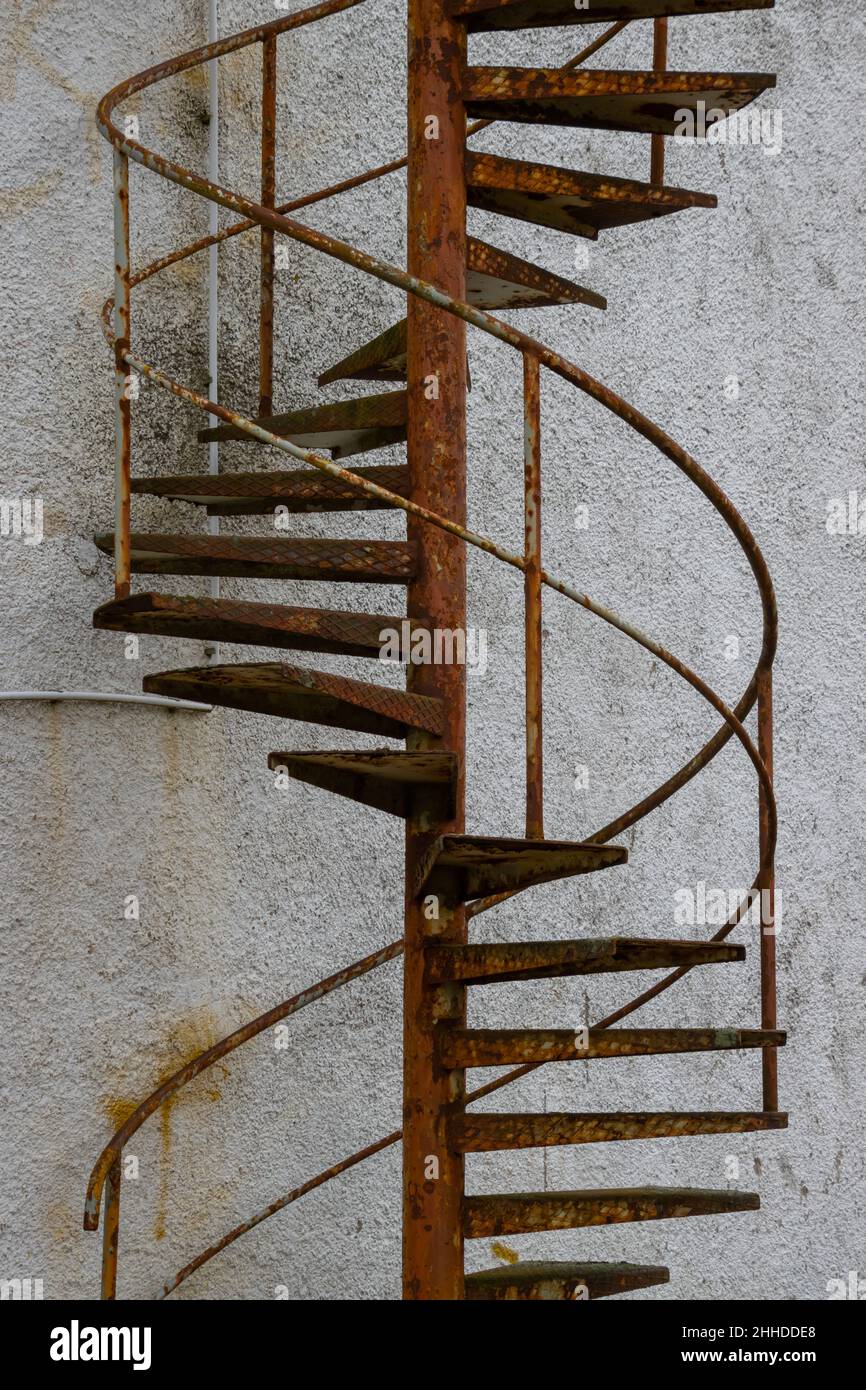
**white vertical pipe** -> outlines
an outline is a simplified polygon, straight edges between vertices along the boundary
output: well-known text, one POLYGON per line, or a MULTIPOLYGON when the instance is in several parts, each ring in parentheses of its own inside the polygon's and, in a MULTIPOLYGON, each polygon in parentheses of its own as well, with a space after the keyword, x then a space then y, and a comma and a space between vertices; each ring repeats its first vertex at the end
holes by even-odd
MULTIPOLYGON (((219 401, 218 348, 219 305, 218 298, 218 247, 215 243, 208 248, 208 351, 209 395, 212 400, 219 401)), ((219 182, 219 122, 218 59, 212 59, 208 65, 209 112, 208 143, 208 178, 213 182, 219 182)), ((209 0, 208 27, 208 43, 215 42, 219 38, 218 0, 209 0)), ((208 444, 208 470, 211 475, 219 473, 219 442, 213 441, 208 444)), ((218 204, 208 201, 209 220, 208 227, 209 235, 215 235, 219 229, 218 204)), ((219 660, 219 646, 214 642, 206 647, 206 654, 211 664, 219 660)), ((220 577, 210 579, 210 591, 213 598, 220 598, 220 577)), ((208 517, 208 532, 213 535, 219 534, 219 517, 208 517)), ((214 427, 222 422, 212 415, 209 420, 214 427)))

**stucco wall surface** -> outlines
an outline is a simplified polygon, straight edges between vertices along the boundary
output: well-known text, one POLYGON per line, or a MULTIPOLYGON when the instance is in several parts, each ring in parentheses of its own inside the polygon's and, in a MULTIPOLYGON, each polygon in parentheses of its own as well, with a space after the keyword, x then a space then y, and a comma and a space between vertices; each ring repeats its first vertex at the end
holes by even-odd
MULTIPOLYGON (((604 235, 576 270, 573 238, 474 212, 476 234, 606 294, 610 307, 521 311, 513 317, 653 417, 708 467, 751 523, 775 578, 783 633, 776 673, 776 773, 780 810, 780 1020, 791 1036, 780 1065, 788 1132, 532 1151, 471 1160, 470 1192, 645 1185, 743 1188, 761 1193, 761 1212, 510 1239, 518 1255, 668 1263, 672 1282, 634 1297, 823 1300, 830 1280, 866 1271, 863 1210, 863 534, 830 534, 827 502, 863 490, 863 157, 857 110, 866 25, 858 0, 781 0, 774 11, 672 22, 672 67, 779 73, 763 105, 783 121, 780 147, 670 146, 668 182, 719 194, 719 206, 604 235)), ((45 1298, 97 1296, 100 1238, 80 1229, 86 1174, 112 1129, 156 1083, 235 1025, 401 935, 402 828, 397 821, 307 787, 278 790, 265 762, 271 749, 369 746, 370 739, 218 709, 207 716, 134 706, 0 701, 3 1018, 0 1277, 43 1278, 45 1298)), ((113 433, 111 365, 97 317, 112 280, 111 157, 92 120, 97 98, 123 77, 206 39, 203 0, 124 6, 29 0, 5 5, 0 20, 0 318, 3 324, 0 498, 43 498, 45 539, 2 538, 2 688, 136 692, 145 673, 199 662, 198 644, 148 637, 130 660, 121 635, 93 631, 89 615, 111 595, 112 569, 91 538, 112 525, 113 433)), ((125 1184, 120 1293, 143 1299, 230 1227, 345 1155, 398 1127, 400 1114, 401 968, 397 960, 292 1018, 284 1050, 270 1032, 194 1083, 134 1138, 139 1177, 125 1184)), ((665 643, 735 703, 757 658, 761 620, 753 580, 734 542, 704 499, 656 451, 562 382, 544 383, 545 563, 665 643)), ((711 735, 718 718, 669 670, 574 605, 551 595, 545 604, 547 835, 584 837, 661 782, 711 735)), ((476 939, 689 933, 673 921, 678 889, 746 886, 757 862, 754 773, 733 744, 704 775, 627 835, 628 868, 528 893, 476 921, 476 939)), ((406 13, 399 0, 371 1, 281 41, 278 177, 282 197, 309 191, 403 153, 406 13)), ((389 1148, 259 1227, 181 1287, 176 1298, 393 1298, 399 1295, 400 1147, 389 1148)), ((487 672, 470 674, 469 828, 477 833, 522 834, 522 614, 519 575, 478 552, 470 556, 470 623, 488 633, 487 672)), ((277 404, 285 409, 365 391, 363 385, 317 390, 316 375, 403 312, 390 288, 292 244, 278 280, 277 404)), ((485 1104, 527 1110, 758 1109, 761 1063, 754 1053, 551 1066, 485 1104)), ((520 370, 512 352, 471 334, 470 523, 512 548, 521 546, 520 370)), ((134 342, 146 358, 200 389, 206 381, 206 259, 199 256, 143 286, 134 302, 134 342)), ((599 1018, 657 977, 642 974, 477 991, 470 1017, 486 1026, 576 1026, 599 1018)), ((748 963, 696 972, 634 1017, 647 1026, 758 1025, 757 932, 750 928, 748 963)), ((228 242, 220 254, 222 399, 244 410, 255 406, 257 247, 253 237, 228 242)), ((600 173, 647 177, 647 138, 509 125, 484 132, 476 147, 600 173)), ((399 174, 307 211, 307 222, 403 264, 405 189, 399 174)), ((132 101, 144 144, 205 170, 208 85, 193 72, 132 101)), ((258 177, 258 54, 249 50, 221 64, 221 178, 254 195, 258 177)), ((177 473, 206 467, 197 412, 145 385, 135 409, 135 472, 177 473)), ((132 174, 133 264, 139 265, 207 231, 205 203, 134 167, 132 174)), ((543 30, 473 40, 475 61, 557 66, 583 45, 581 30, 543 30)), ((364 609, 370 595, 350 584, 323 598, 312 586, 224 581, 223 593, 364 609)), ((298 534, 400 537, 398 515, 298 518, 298 534)), ((138 530, 201 530, 191 507, 141 501, 133 514, 138 530)), ((651 38, 646 26, 621 34, 597 65, 647 66, 651 38)), ((223 0, 222 33, 276 16, 273 5, 223 0)), ((252 445, 225 447, 221 466, 250 465, 252 445)), ((308 664, 361 675, 356 661, 321 656, 308 664)), ((486 1240, 470 1247, 469 1268, 497 1263, 486 1240)), ((374 609, 400 612, 401 593, 379 589, 374 609)), ((172 580, 172 592, 205 592, 206 580, 172 580)), ((251 535, 268 523, 255 517, 224 528, 251 535)), ((233 647, 228 659, 265 658, 233 647)))

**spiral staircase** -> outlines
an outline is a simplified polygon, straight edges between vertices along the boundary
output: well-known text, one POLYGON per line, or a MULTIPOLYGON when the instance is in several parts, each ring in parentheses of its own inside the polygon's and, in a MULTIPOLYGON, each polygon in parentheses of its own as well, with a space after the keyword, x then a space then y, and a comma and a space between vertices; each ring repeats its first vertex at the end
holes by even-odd
POLYGON ((296 658, 201 665, 147 676, 145 691, 404 741, 405 748, 277 751, 269 763, 285 775, 406 821, 405 937, 281 1003, 201 1054, 146 1098, 103 1149, 89 1182, 84 1227, 103 1225, 102 1297, 116 1298, 123 1150, 140 1126, 194 1077, 275 1023, 402 953, 404 960, 404 1126, 294 1189, 192 1260, 163 1288, 164 1295, 259 1222, 386 1146, 403 1140, 403 1293, 409 1299, 595 1299, 668 1281, 665 1267, 581 1262, 520 1262, 464 1276, 464 1241, 510 1234, 753 1210, 759 1197, 744 1191, 662 1188, 465 1195, 466 1153, 776 1129, 787 1123, 778 1106, 774 928, 771 908, 760 915, 761 1027, 623 1028, 614 1025, 692 970, 743 960, 746 948, 726 940, 759 902, 772 904, 776 818, 772 781, 772 664, 776 640, 776 601, 763 557, 746 523, 708 473, 660 428, 580 368, 489 312, 527 306, 576 305, 582 313, 606 307, 600 295, 466 234, 467 207, 593 240, 613 228, 716 205, 716 198, 664 182, 665 138, 675 133, 676 113, 706 105, 732 114, 775 85, 772 75, 668 71, 667 20, 720 12, 770 9, 774 0, 423 0, 409 2, 408 157, 277 207, 275 186, 277 37, 352 7, 358 0, 326 2, 171 59, 119 85, 99 104, 99 128, 114 148, 116 287, 102 317, 116 363, 116 528, 96 541, 115 560, 116 596, 93 614, 99 629, 377 660, 385 627, 425 634, 465 632, 466 550, 470 544, 524 574, 526 773, 526 835, 520 839, 468 834, 464 822, 464 784, 473 767, 465 745, 465 667, 458 663, 409 665, 405 690, 294 664, 296 658), (760 659, 736 707, 729 708, 700 676, 647 635, 542 567, 540 385, 542 369, 564 379, 651 443, 699 489, 741 545, 756 582, 764 625, 760 659), (541 603, 545 587, 576 602, 638 643, 706 699, 722 720, 714 736, 649 796, 583 841, 549 841, 543 831, 541 603), (708 942, 629 937, 472 943, 471 918, 545 882, 622 866, 628 855, 615 839, 699 774, 733 737, 751 760, 757 778, 758 871, 734 914, 708 942), (228 238, 253 232, 261 237, 259 412, 250 419, 176 381, 132 349, 130 291, 153 275, 228 238), (320 376, 320 386, 346 380, 399 385, 310 409, 278 412, 273 401, 274 244, 284 235, 391 285, 405 297, 407 315, 369 343, 346 342, 346 355, 320 376), (537 1068, 564 1060, 756 1048, 762 1059, 763 1105, 757 1112, 475 1113, 467 1105, 537 1068), (131 94, 252 44, 262 48, 262 185, 257 202, 173 163, 124 134, 111 115, 131 94), (468 528, 466 518, 465 417, 467 324, 521 354, 524 391, 525 550, 518 555, 468 528), (200 441, 242 440, 288 454, 292 469, 150 477, 131 472, 131 380, 139 375, 212 417, 200 441), (480 1030, 466 1027, 466 991, 499 983, 634 970, 667 971, 651 988, 587 1030, 480 1030), (495 120, 647 133, 651 139, 648 183, 474 152, 466 140, 495 120), (132 574, 282 579, 405 586, 406 613, 388 615, 130 590, 132 574), (129 263, 129 160, 239 215, 240 220, 133 273, 129 263), (408 166, 408 269, 397 268, 290 217, 290 213, 408 166), (608 23, 608 27, 561 69, 471 66, 466 58, 469 33, 608 23), (140 495, 193 502, 206 517, 261 516, 264 535, 154 534, 131 530, 130 501, 140 495), (590 69, 580 66, 629 25, 649 19, 653 64, 647 71, 590 69), (403 510, 407 538, 374 541, 343 536, 343 516, 359 509, 403 510), (282 514, 329 513, 339 539, 313 539, 273 533, 274 509, 282 514), (343 459, 406 442, 406 463, 344 468, 343 459), (467 1070, 500 1066, 513 1068, 479 1089, 467 1091, 467 1070), (757 704, 757 742, 744 724, 757 704))

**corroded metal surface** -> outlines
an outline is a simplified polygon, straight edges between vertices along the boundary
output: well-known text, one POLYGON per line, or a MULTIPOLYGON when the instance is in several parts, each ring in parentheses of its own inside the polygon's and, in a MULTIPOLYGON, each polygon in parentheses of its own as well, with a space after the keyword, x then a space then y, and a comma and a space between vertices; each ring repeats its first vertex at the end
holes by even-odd
POLYGON ((616 1223, 732 1213, 760 1209, 759 1194, 699 1189, 649 1187, 630 1189, 606 1189, 479 1196, 466 1198, 464 1210, 464 1231, 467 1239, 550 1230, 560 1230, 616 1223))
POLYGON ((537 359, 526 353, 523 359, 524 414, 524 609, 525 725, 526 806, 525 821, 526 837, 543 840, 543 690, 542 657, 542 564, 540 371, 537 359))
MULTIPOLYGON (((132 479, 132 494, 159 496, 206 506, 210 515, 269 514, 279 505, 291 513, 344 511, 388 508, 391 504, 359 492, 358 488, 308 468, 281 472, 259 472, 182 475, 132 479)), ((357 468, 357 475, 401 496, 407 496, 409 489, 408 468, 404 465, 373 465, 357 468)))
MULTIPOLYGON (((412 1300, 446 1300, 463 1298, 463 1157, 448 1145, 446 1115, 463 1105, 463 1072, 439 1068, 435 1053, 435 1029, 442 1022, 465 1023, 465 992, 459 984, 433 990, 426 975, 425 960, 431 941, 466 941, 466 917, 461 905, 441 905, 433 918, 413 893, 416 876, 431 835, 464 830, 466 758, 466 665, 433 663, 408 667, 407 688, 440 699, 444 715, 441 747, 457 756, 453 817, 444 821, 436 808, 417 805, 406 822, 404 902, 402 1261, 403 1297, 412 1300)), ((466 207, 463 168, 466 122, 460 91, 466 56, 466 31, 447 17, 444 0, 408 0, 407 111, 408 143, 407 202, 407 264, 409 274, 464 300, 467 257, 466 207)), ((408 459, 412 502, 466 526, 466 416, 467 374, 465 322, 411 295, 407 303, 408 459)), ((466 632, 466 547, 455 533, 432 529, 410 516, 406 532, 418 545, 419 568, 407 594, 407 615, 435 630, 466 632)), ((407 744, 413 750, 428 749, 430 740, 417 736, 407 744)))
POLYGON ((475 238, 469 238, 466 298, 469 303, 483 309, 538 307, 570 303, 581 303, 601 309, 606 308, 607 302, 604 296, 475 238))
POLYGON ((614 20, 632 20, 662 16, 685 16, 772 8, 776 0, 593 0, 586 6, 578 6, 574 0, 456 0, 452 12, 463 17, 470 32, 599 23, 614 20))
POLYGON ((415 727, 436 735, 442 731, 444 719, 440 700, 344 677, 280 663, 238 663, 158 673, 144 677, 143 686, 146 692, 173 695, 181 691, 197 692, 178 697, 297 720, 399 738, 415 727))
MULTIPOLYGON (((283 538, 133 533, 131 540, 132 571, 143 574, 214 575, 253 578, 282 578, 390 584, 408 583, 416 568, 415 548, 411 543, 394 541, 370 541, 287 537, 283 538)), ((114 542, 113 534, 95 536, 95 544, 110 553, 114 542)))
POLYGON ((716 196, 672 187, 659 188, 632 180, 592 174, 486 154, 466 153, 467 198, 471 206, 593 239, 604 229, 630 224, 693 208, 716 208, 716 196))
POLYGON ((406 818, 420 805, 448 821, 454 814, 454 790, 457 779, 457 758, 455 753, 426 751, 404 752, 388 751, 274 752, 269 755, 268 767, 283 770, 291 778, 345 797, 393 815, 406 818))
POLYGON ((101 1285, 101 1299, 106 1300, 114 1300, 117 1295, 118 1246, 120 1230, 120 1210, 122 1179, 122 1165, 120 1153, 113 1157, 105 1178, 105 1208, 103 1218, 103 1239, 101 1285))
MULTIPOLYGON (((406 437, 407 395, 406 391, 390 391, 384 393, 327 404, 259 419, 258 423, 279 438, 289 439, 297 445, 334 450, 335 456, 343 457, 405 441, 406 437)), ((250 435, 243 429, 230 425, 201 430, 198 435, 199 441, 224 440, 250 441, 250 435)))
POLYGON ((552 1062, 675 1053, 773 1047, 785 1045, 786 1035, 779 1030, 715 1029, 647 1029, 594 1028, 585 1030, 563 1029, 532 1030, 528 1029, 500 1030, 442 1029, 437 1038, 440 1062, 445 1066, 478 1067, 521 1063, 544 1064, 552 1062))
POLYGON ((129 594, 130 580, 129 532, 130 528, 131 426, 131 394, 126 355, 130 345, 130 225, 128 156, 116 147, 113 152, 114 199, 114 342, 115 450, 115 597, 122 598, 129 594))
POLYGON ((357 349, 318 377, 318 386, 324 386, 335 381, 345 379, 372 380, 405 380, 407 368, 407 321, 403 319, 357 349))
MULTIPOLYGON (((653 19, 653 72, 659 74, 665 74, 668 69, 668 18, 663 16, 653 19)), ((651 143, 650 170, 650 182, 655 186, 663 186, 665 171, 665 138, 663 132, 656 131, 652 136, 651 143)))
POLYGON ((667 1267, 630 1264, 520 1261, 516 1264, 482 1271, 466 1277, 465 1293, 466 1299, 491 1301, 592 1300, 669 1282, 670 1275, 667 1267))
POLYGON ((776 83, 775 75, 751 73, 729 73, 583 70, 576 71, 548 68, 470 67, 467 71, 463 97, 470 115, 498 120, 672 135, 680 126, 682 112, 721 111, 727 116, 747 105, 776 83))
MULTIPOLYGON (((759 837, 761 848, 762 868, 759 878, 759 886, 768 899, 768 911, 761 910, 760 970, 761 974, 761 1023, 764 1028, 775 1028, 777 1024, 775 881, 775 872, 772 854, 766 851, 772 840, 772 817, 771 798, 762 784, 759 790, 759 837)), ((773 776, 773 723, 772 668, 761 673, 758 685, 758 737, 759 751, 771 781, 773 776)), ((767 1050, 762 1057, 762 1085, 764 1107, 770 1111, 778 1109, 778 1056, 774 1050, 767 1050)))
POLYGON ((458 979, 468 983, 495 983, 523 980, 702 964, 738 962, 745 958, 744 947, 659 939, 597 938, 572 941, 499 943, 491 944, 439 945, 428 952, 427 966, 431 981, 442 982, 458 979))
MULTIPOLYGON (((756 769, 761 795, 760 864, 755 886, 770 887, 776 831, 767 707, 759 724, 759 751, 742 723, 761 691, 766 692, 776 633, 775 605, 766 566, 745 524, 711 478, 657 427, 588 375, 541 344, 478 311, 464 287, 465 227, 460 167, 464 130, 461 94, 465 59, 464 38, 437 0, 417 0, 410 16, 410 274, 276 213, 266 177, 260 204, 222 189, 124 138, 109 118, 114 105, 155 82, 257 41, 267 54, 277 34, 348 7, 352 0, 332 1, 166 62, 116 88, 100 105, 100 127, 122 158, 132 157, 152 170, 245 216, 249 220, 175 253, 135 276, 128 274, 117 295, 120 308, 130 286, 170 263, 247 228, 259 227, 264 248, 280 232, 409 293, 409 390, 430 385, 429 365, 442 363, 446 399, 433 407, 416 400, 407 413, 412 497, 345 470, 301 447, 306 437, 291 440, 185 389, 115 341, 117 365, 138 370, 156 384, 222 420, 231 437, 259 439, 313 465, 329 482, 355 490, 357 496, 403 509, 410 518, 410 539, 418 539, 419 576, 409 590, 411 616, 434 622, 463 610, 462 570, 467 542, 527 573, 530 563, 465 528, 461 398, 465 391, 464 322, 521 351, 536 372, 543 365, 596 400, 661 450, 704 493, 731 529, 750 562, 760 592, 765 626, 756 673, 732 710, 699 677, 658 644, 578 591, 541 570, 540 582, 602 617, 686 680, 723 717, 723 727, 674 776, 588 841, 598 847, 660 805, 711 761, 731 737, 737 737, 756 769), (445 138, 432 139, 421 129, 432 112, 445 126, 445 138)), ((463 1104, 463 1077, 459 1067, 445 1076, 434 1052, 443 1021, 461 1024, 462 989, 435 987, 423 973, 423 955, 433 962, 450 946, 429 944, 432 932, 407 894, 407 1044, 410 1052, 406 1142, 407 1244, 404 1266, 406 1296, 442 1298, 462 1293, 459 1206, 462 1178, 461 1156, 449 1147, 443 1116, 463 1104), (418 1184, 417 1170, 430 1144, 443 1165, 444 1182, 418 1184)), ((348 721, 382 716, 378 702, 403 694, 344 680, 338 692, 330 676, 270 665, 165 673, 152 681, 216 676, 212 702, 306 718, 374 731, 372 724, 348 721)), ((588 236, 605 226, 692 205, 713 205, 704 195, 607 179, 582 190, 582 223, 573 216, 581 193, 546 190, 534 187, 518 189, 525 209, 533 200, 588 236)), ((462 675, 428 669, 416 673, 413 694, 427 704, 414 710, 415 727, 429 729, 435 713, 446 750, 459 752, 455 822, 436 827, 437 809, 419 807, 407 829, 407 886, 415 883, 427 853, 434 832, 462 830, 462 701, 453 699, 462 675)), ((342 416, 343 437, 320 433, 314 441, 340 455, 393 442, 404 426, 342 416)), ((327 1170, 231 1233, 180 1272, 176 1283, 258 1221, 401 1137, 398 1131, 327 1170)), ((674 973, 597 1025, 604 1028, 669 986, 694 964, 741 957, 738 948, 716 947, 701 956, 690 943, 672 943, 693 953, 669 953, 659 964, 676 965, 674 973)), ((457 898, 481 885, 482 859, 474 857, 469 881, 466 862, 440 866, 457 898)), ((439 942, 465 939, 464 914, 447 904, 436 928, 439 942)), ((492 880, 474 910, 485 910, 531 879, 492 880)), ((400 160, 286 206, 299 208, 404 164, 400 160)), ((574 67, 639 13, 638 3, 619 6, 620 21, 565 67, 574 67)), ((762 951, 764 1020, 776 1014, 768 976, 770 948, 762 951)), ((648 1209, 645 1215, 601 1215, 601 1221, 692 1214, 692 1210, 648 1209)), ((533 1069, 530 1063, 472 1093, 477 1099, 533 1069)), ((648 1198, 646 1192, 620 1194, 545 1194, 556 1197, 648 1198)), ((129 531, 127 511, 118 511, 118 557, 129 531)), ((728 936, 749 902, 746 898, 716 938, 728 936)), ((264 343, 269 312, 263 292, 260 325, 264 343)), ((589 177, 555 169, 547 173, 585 181, 589 177)), ((415 751, 428 746, 406 727, 415 751)), ((269 158, 267 131, 263 140, 263 173, 269 158)), ((683 1193, 662 1193, 664 1204, 683 1193)), ((510 971, 501 978, 533 978, 510 971)), ((664 12, 684 12, 674 1, 664 12)), ((770 1107, 765 1063, 765 1106, 770 1107)), ((640 943, 658 950, 670 943, 640 943)))
POLYGON ((381 634, 386 628, 400 628, 400 617, 203 597, 181 597, 156 593, 145 593, 103 605, 93 613, 93 625, 98 629, 181 637, 373 658, 379 658, 382 646, 381 634))
POLYGON ((729 1133, 742 1133, 780 1129, 787 1127, 787 1115, 767 1112, 705 1112, 562 1113, 552 1111, 541 1114, 463 1114, 450 1123, 451 1142, 462 1152, 481 1152, 551 1146, 729 1133))
MULTIPOLYGON (((273 228, 263 227, 261 233, 259 342, 259 417, 269 416, 273 408, 273 369, 275 236, 273 228)), ((261 204, 271 209, 275 206, 276 166, 277 43, 277 34, 272 34, 262 41, 261 154, 261 204)))
MULTIPOLYGON (((510 309, 580 303, 601 309, 607 308, 607 301, 603 296, 475 238, 469 238, 465 295, 468 303, 483 309, 510 309)), ((406 322, 405 318, 353 352, 319 377, 318 384, 322 386, 341 379, 382 380, 404 380, 406 375, 406 322)))
POLYGON ((435 893, 450 901, 463 902, 505 889, 516 890, 573 875, 593 872, 625 863, 628 853, 622 846, 598 846, 580 842, 449 835, 438 838, 428 845, 419 862, 413 884, 415 897, 425 893, 435 893))

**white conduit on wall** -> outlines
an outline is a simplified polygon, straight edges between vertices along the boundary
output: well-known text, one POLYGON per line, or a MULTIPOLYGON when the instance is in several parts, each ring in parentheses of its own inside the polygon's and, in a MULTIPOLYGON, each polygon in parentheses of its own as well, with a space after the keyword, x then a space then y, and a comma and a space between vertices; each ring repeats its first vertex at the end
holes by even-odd
POLYGON ((211 712, 213 706, 180 699, 143 693, 138 694, 86 691, 11 691, 0 693, 0 701, 45 701, 49 702, 68 701, 86 701, 107 703, 142 704, 193 712, 211 712))

